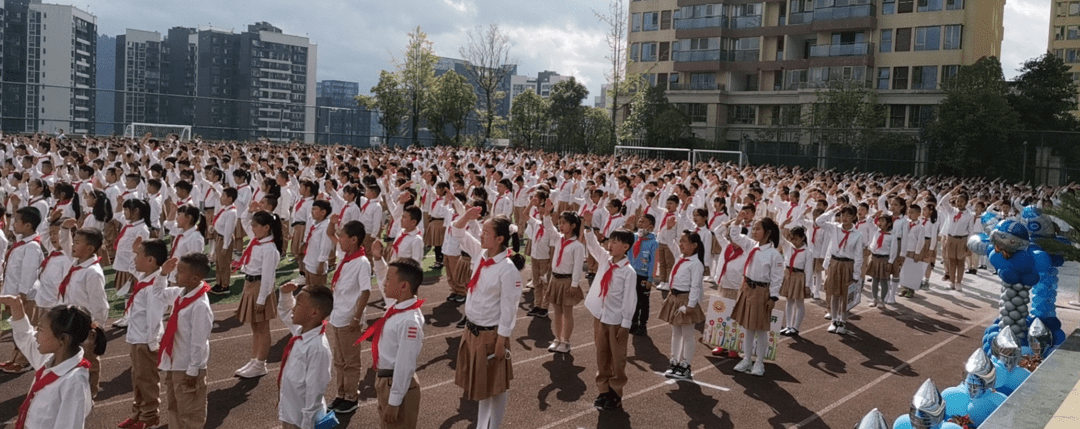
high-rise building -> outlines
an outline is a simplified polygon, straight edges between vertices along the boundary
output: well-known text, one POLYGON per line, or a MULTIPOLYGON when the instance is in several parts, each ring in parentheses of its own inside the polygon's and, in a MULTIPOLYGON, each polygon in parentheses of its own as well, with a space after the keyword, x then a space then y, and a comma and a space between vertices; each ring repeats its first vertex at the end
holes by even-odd
POLYGON ((666 87, 669 99, 688 113, 699 137, 713 138, 712 131, 722 127, 794 124, 801 115, 801 107, 816 100, 816 90, 840 84, 854 84, 876 89, 878 102, 888 106, 888 128, 916 128, 929 118, 944 95, 939 83, 956 73, 960 65, 969 65, 986 56, 999 56, 1003 34, 1004 0, 784 0, 780 1, 636 0, 630 3, 629 73, 641 74, 654 84, 666 87))
POLYGON ((71 134, 95 133, 95 109, 97 24, 93 15, 71 6, 43 3, 39 0, 5 0, 3 19, 3 129, 8 132, 55 132, 62 129, 71 134))
POLYGON ((122 124, 137 123, 167 123, 165 102, 166 104, 168 89, 167 71, 169 67, 167 45, 163 44, 160 33, 129 29, 125 33, 116 37, 116 70, 122 70, 123 74, 116 71, 114 87, 121 91, 115 98, 114 120, 122 124))
MULTIPOLYGON (((1070 68, 1071 77, 1073 81, 1080 81, 1080 1, 1055 1, 1051 8, 1051 16, 1049 26, 1048 51, 1064 61, 1070 68)), ((1080 110, 1074 110, 1073 115, 1080 115, 1080 110)))
POLYGON ((95 134, 104 136, 123 133, 123 127, 116 126, 115 114, 116 86, 115 78, 116 66, 116 38, 106 35, 99 35, 96 48, 96 98, 95 103, 96 127, 95 134))
POLYGON ((367 146, 371 144, 371 134, 372 112, 357 103, 356 97, 359 93, 359 83, 333 80, 318 81, 316 88, 316 100, 317 108, 315 134, 317 143, 354 145, 352 146, 367 146))
POLYGON ((570 79, 570 76, 564 76, 552 71, 544 71, 538 73, 536 77, 524 76, 520 76, 516 75, 511 77, 511 90, 509 99, 511 101, 526 90, 531 89, 543 98, 548 98, 554 85, 559 82, 570 79))

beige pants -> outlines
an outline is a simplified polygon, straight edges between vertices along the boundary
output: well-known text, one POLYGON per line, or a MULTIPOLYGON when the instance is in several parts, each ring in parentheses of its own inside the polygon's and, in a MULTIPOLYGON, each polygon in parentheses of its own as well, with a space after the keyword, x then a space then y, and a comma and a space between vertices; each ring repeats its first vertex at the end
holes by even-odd
POLYGON ((598 391, 602 394, 612 390, 621 398, 623 394, 623 389, 628 380, 625 370, 627 358, 627 346, 629 330, 618 325, 610 325, 602 323, 599 319, 594 318, 594 340, 596 345, 597 367, 596 384, 598 391))
POLYGON ((662 243, 658 248, 656 257, 658 268, 654 275, 655 278, 662 282, 667 282, 670 272, 673 267, 675 261, 674 256, 668 246, 662 243))
POLYGON ((144 422, 151 426, 157 426, 159 422, 158 407, 159 409, 160 378, 157 366, 157 354, 149 349, 148 344, 132 344, 130 353, 131 361, 131 372, 134 400, 133 398, 131 419, 144 422))
POLYGON ((96 337, 95 330, 92 329, 87 339, 82 345, 84 352, 83 358, 90 363, 89 376, 89 383, 92 398, 97 396, 100 386, 100 360, 98 355, 94 351, 94 346, 96 337))
POLYGON ((362 331, 359 327, 355 328, 348 326, 339 328, 328 324, 326 335, 332 351, 332 359, 335 378, 335 385, 337 392, 337 397, 350 401, 357 401, 359 383, 363 376, 364 370, 361 360, 361 348, 352 346, 361 335, 362 331))
POLYGON ((548 285, 547 281, 548 277, 551 272, 552 259, 531 259, 531 266, 534 301, 533 306, 537 308, 548 309, 547 293, 548 285))
POLYGON ((201 429, 205 427, 207 409, 206 370, 200 370, 199 375, 193 378, 186 375, 184 371, 168 371, 164 373, 167 395, 167 407, 169 414, 169 429, 201 429))
POLYGON ((304 231, 306 224, 292 226, 291 252, 294 258, 301 258, 301 247, 303 243, 304 235, 305 231, 304 231))
POLYGON ((232 272, 232 252, 231 247, 227 249, 223 247, 224 237, 220 235, 214 240, 215 270, 216 283, 226 288, 230 288, 230 276, 232 272))
POLYGON ((397 422, 393 424, 387 424, 382 417, 383 411, 388 405, 388 399, 392 385, 392 378, 388 377, 377 377, 375 386, 377 394, 378 406, 378 412, 380 427, 384 429, 413 429, 417 427, 417 422, 418 418, 421 394, 416 376, 414 374, 409 388, 399 408, 399 418, 397 422))

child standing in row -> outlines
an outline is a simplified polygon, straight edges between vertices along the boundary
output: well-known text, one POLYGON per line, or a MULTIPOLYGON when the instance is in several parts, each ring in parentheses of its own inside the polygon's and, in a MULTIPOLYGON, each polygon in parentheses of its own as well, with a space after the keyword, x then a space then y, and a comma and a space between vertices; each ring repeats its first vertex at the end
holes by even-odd
MULTIPOLYGON (((558 248, 554 249, 555 261, 552 268, 552 277, 548 291, 548 303, 553 306, 552 330, 555 338, 547 349, 552 352, 563 353, 570 353, 570 338, 574 329, 573 307, 583 299, 584 295, 579 286, 583 273, 583 264, 586 259, 586 251, 580 239, 581 233, 581 219, 574 213, 567 211, 560 215, 558 224, 559 238, 558 248)), ((549 216, 544 221, 544 229, 555 230, 549 216)))
POLYGON ((762 376, 764 372, 764 360, 768 345, 768 336, 772 311, 779 296, 784 279, 784 259, 777 249, 780 236, 779 228, 771 218, 763 217, 755 222, 749 237, 739 232, 732 231, 732 239, 742 247, 750 249, 743 271, 744 281, 732 313, 733 319, 746 330, 743 360, 734 367, 735 371, 747 373, 757 376, 762 376), (756 355, 756 360, 751 360, 752 355, 756 355))
POLYGON ((628 337, 636 306, 636 283, 637 277, 626 256, 634 240, 634 235, 628 231, 618 230, 611 233, 604 248, 593 234, 586 234, 587 247, 590 253, 598 262, 599 269, 584 304, 593 316, 594 339, 596 346, 597 368, 596 384, 600 393, 594 401, 595 408, 609 410, 621 407, 623 388, 628 380, 625 371, 628 337))
POLYGON ((167 406, 170 420, 169 428, 190 429, 204 428, 206 421, 207 400, 206 383, 206 367, 209 357, 209 341, 214 319, 207 293, 211 287, 202 280, 210 273, 210 262, 208 257, 201 253, 190 253, 169 260, 162 268, 162 275, 168 276, 175 271, 176 287, 167 287, 155 291, 161 301, 172 304, 172 312, 167 322, 158 353, 158 369, 163 371, 162 378, 166 386, 167 406))
POLYGON ((240 322, 252 326, 252 357, 248 364, 236 371, 237 376, 243 378, 255 378, 266 374, 266 359, 269 353, 270 343, 270 335, 269 322, 273 317, 277 301, 275 286, 276 268, 280 261, 283 248, 282 236, 278 235, 281 230, 279 218, 265 211, 259 211, 252 216, 252 229, 254 236, 240 259, 241 271, 245 277, 244 289, 236 315, 240 322))
POLYGON ((277 310, 282 321, 290 330, 292 335, 284 350, 278 379, 279 395, 278 417, 284 429, 314 428, 315 422, 328 413, 323 397, 331 378, 331 350, 325 334, 325 320, 334 309, 333 292, 324 286, 306 285, 294 299, 293 293, 297 288, 297 284, 289 282, 281 287, 281 297, 277 310))
POLYGON ((784 323, 780 335, 795 336, 799 335, 800 329, 805 313, 805 299, 811 296, 807 281, 807 274, 813 271, 813 256, 807 244, 806 229, 801 226, 796 226, 789 231, 786 240, 791 245, 784 251, 787 256, 787 268, 781 288, 780 295, 784 297, 786 302, 784 323))
MULTIPOLYGON (((705 315, 699 304, 703 297, 704 249, 700 236, 690 231, 683 231, 677 242, 672 240, 667 247, 680 250, 680 256, 676 261, 668 279, 670 291, 661 308, 659 318, 672 325, 672 333, 670 367, 665 373, 667 378, 692 379, 690 364, 696 344, 694 337, 695 325, 705 320, 705 315)), ((674 219, 669 219, 667 229, 674 229, 674 219)))

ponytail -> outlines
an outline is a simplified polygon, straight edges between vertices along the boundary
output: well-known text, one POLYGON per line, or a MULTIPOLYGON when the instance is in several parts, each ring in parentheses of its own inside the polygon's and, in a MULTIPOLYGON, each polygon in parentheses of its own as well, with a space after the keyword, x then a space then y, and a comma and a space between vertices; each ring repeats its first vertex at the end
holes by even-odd
POLYGON ((252 216, 252 221, 262 226, 270 226, 270 233, 273 238, 274 244, 278 251, 280 253, 284 251, 284 243, 282 227, 282 223, 280 217, 267 211, 258 211, 252 216))

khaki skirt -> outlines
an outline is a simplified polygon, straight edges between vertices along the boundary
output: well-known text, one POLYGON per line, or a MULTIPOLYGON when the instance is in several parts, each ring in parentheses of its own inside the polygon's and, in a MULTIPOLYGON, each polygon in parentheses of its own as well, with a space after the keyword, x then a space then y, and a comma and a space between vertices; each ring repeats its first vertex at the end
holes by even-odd
POLYGON ((556 305, 573 306, 581 302, 584 298, 582 291, 578 288, 572 287, 572 278, 556 278, 553 273, 547 292, 548 301, 552 305, 556 305))
POLYGON ((877 256, 871 255, 868 268, 865 274, 874 279, 888 279, 894 271, 893 268, 893 264, 888 263, 888 256, 877 256))
POLYGON ((780 292, 780 295, 789 300, 796 300, 800 301, 809 297, 811 292, 805 281, 806 277, 805 272, 796 272, 789 269, 784 278, 780 292))
MULTIPOLYGON (((457 357, 455 372, 455 383, 464 390, 464 397, 469 400, 480 400, 492 397, 508 390, 510 382, 513 378, 512 359, 488 359, 488 356, 495 354, 495 346, 497 335, 496 330, 480 331, 477 336, 467 329, 463 333, 457 357)), ((507 340, 506 345, 511 345, 507 340)))
POLYGON ((467 293, 467 286, 468 282, 471 278, 471 257, 466 257, 463 255, 459 256, 455 264, 451 266, 448 272, 448 283, 452 292, 463 295, 467 293))
POLYGON ((670 292, 663 303, 658 318, 673 325, 691 325, 704 322, 705 316, 700 304, 693 307, 688 307, 685 314, 678 313, 678 309, 682 306, 688 305, 689 299, 689 293, 676 294, 670 292))
POLYGON ((444 221, 440 219, 439 220, 431 219, 426 225, 423 236, 423 241, 426 246, 443 246, 446 230, 444 226, 444 221))
POLYGON ((262 311, 258 311, 257 300, 260 289, 260 282, 245 282, 240 304, 236 311, 236 316, 241 323, 253 323, 269 321, 277 317, 276 313, 278 299, 273 289, 266 298, 262 311))
POLYGON ((760 331, 766 331, 770 330, 770 322, 771 314, 774 304, 769 298, 770 295, 768 287, 759 287, 751 288, 744 282, 735 305, 732 310, 732 318, 741 326, 749 330, 760 331))
POLYGON ((720 296, 724 298, 735 300, 738 298, 739 290, 737 289, 720 288, 720 296))
POLYGON ((846 296, 849 285, 853 282, 854 266, 854 261, 839 261, 834 259, 830 261, 824 286, 825 292, 831 296, 838 296, 843 297, 846 301, 846 296))

